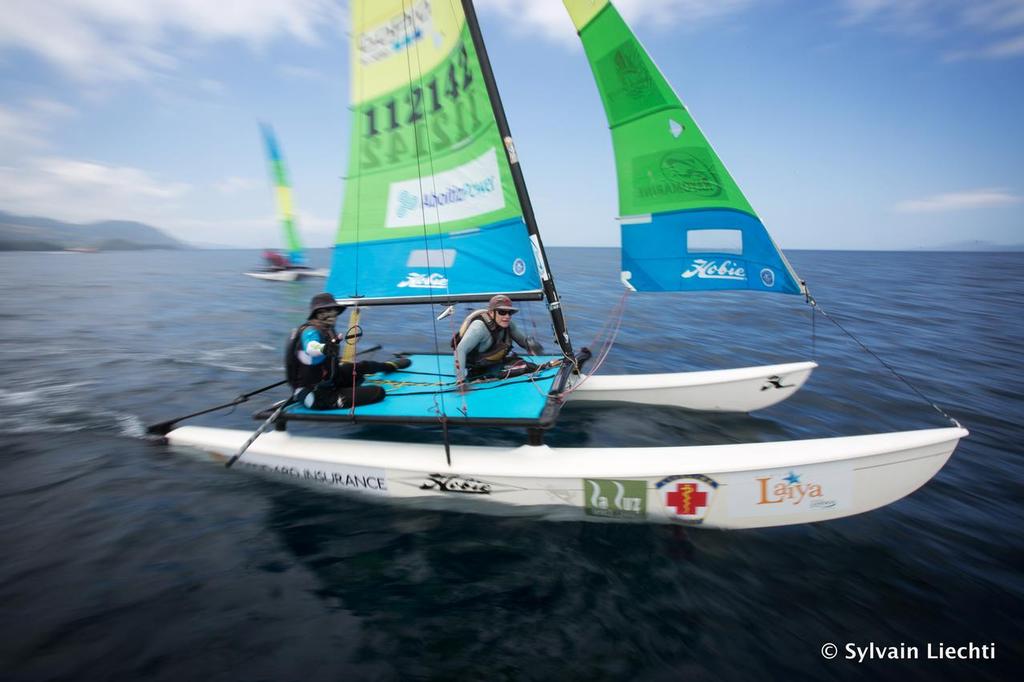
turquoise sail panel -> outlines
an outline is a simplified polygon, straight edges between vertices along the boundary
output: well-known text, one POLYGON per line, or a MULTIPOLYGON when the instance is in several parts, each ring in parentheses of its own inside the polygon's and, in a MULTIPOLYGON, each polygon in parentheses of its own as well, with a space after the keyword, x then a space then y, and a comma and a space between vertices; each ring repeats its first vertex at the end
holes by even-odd
POLYGON ((515 218, 464 232, 444 235, 435 233, 399 239, 335 246, 327 289, 340 298, 360 297, 370 299, 397 298, 420 298, 426 301, 436 297, 451 298, 482 296, 497 291, 513 296, 526 296, 541 289, 541 283, 534 261, 532 246, 521 218, 515 218))
POLYGON ((802 290, 757 217, 744 212, 726 209, 658 213, 621 226, 622 262, 622 281, 628 287, 637 291, 701 291, 742 289, 776 293, 799 294, 802 290))

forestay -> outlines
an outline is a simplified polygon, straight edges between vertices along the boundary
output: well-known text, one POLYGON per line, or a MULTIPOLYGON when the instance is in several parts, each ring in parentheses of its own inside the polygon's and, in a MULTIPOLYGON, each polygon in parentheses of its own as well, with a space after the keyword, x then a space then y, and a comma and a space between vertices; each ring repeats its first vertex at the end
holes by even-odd
POLYGON ((271 177, 275 187, 276 203, 288 251, 289 263, 294 266, 303 266, 308 263, 296 229, 294 218, 291 190, 287 177, 282 156, 272 129, 268 124, 261 124, 261 130, 265 144, 271 177))
POLYGON ((608 0, 564 0, 582 41, 604 105, 612 136, 617 168, 621 223, 622 279, 628 288, 641 291, 683 291, 745 289, 795 294, 803 292, 800 280, 667 81, 608 0))
POLYGON ((354 0, 352 4, 351 77, 352 129, 350 158, 341 220, 327 289, 339 298, 359 297, 368 302, 482 299, 497 291, 518 298, 540 298, 541 280, 508 163, 464 13, 459 4, 401 0, 354 0))

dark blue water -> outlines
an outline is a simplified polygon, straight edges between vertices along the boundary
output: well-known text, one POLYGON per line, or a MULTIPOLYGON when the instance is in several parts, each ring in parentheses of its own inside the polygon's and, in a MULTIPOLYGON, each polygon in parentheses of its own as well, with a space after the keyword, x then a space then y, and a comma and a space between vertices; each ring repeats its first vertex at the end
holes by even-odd
MULTIPOLYGON (((319 283, 265 283, 238 274, 256 263, 256 252, 205 252, 0 255, 0 680, 610 679, 615 680, 822 679, 1004 679, 1022 664, 1024 493, 1022 367, 1024 254, 792 252, 791 259, 826 309, 971 431, 946 467, 924 489, 882 510, 825 524, 731 532, 653 526, 555 522, 417 510, 307 488, 224 468, 144 440, 144 425, 212 405, 279 379, 282 337, 303 315, 319 283), (845 644, 925 647, 995 643, 996 660, 856 663, 845 659, 845 644), (829 641, 841 647, 838 660, 826 661, 819 651, 829 641)), ((610 373, 703 369, 814 359, 821 364, 804 390, 783 404, 753 415, 702 415, 666 408, 566 407, 552 445, 659 445, 793 439, 946 425, 944 419, 833 326, 791 296, 631 296, 617 343, 601 369, 610 373)), ((614 250, 553 248, 551 257, 576 345, 601 344, 600 330, 621 298, 614 250)), ((433 349, 435 324, 417 311, 373 309, 364 315, 365 343, 383 343, 387 351, 433 349)), ((325 433, 438 441, 435 429, 320 427, 325 433)), ((192 423, 254 429, 248 405, 192 423)), ((454 433, 465 442, 517 443, 521 433, 497 429, 454 433)), ((538 305, 519 319, 543 331, 544 314, 538 305)), ((447 320, 435 326, 441 348, 450 333, 447 320)))

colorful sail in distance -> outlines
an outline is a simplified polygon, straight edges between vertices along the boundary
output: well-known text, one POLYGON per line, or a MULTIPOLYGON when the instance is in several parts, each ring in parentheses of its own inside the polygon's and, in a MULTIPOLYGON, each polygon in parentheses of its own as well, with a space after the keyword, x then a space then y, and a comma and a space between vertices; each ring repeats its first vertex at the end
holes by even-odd
POLYGON ((506 157, 461 3, 422 0, 352 0, 351 73, 352 135, 342 214, 328 282, 328 290, 339 298, 434 300, 470 300, 499 292, 522 298, 540 297, 540 276, 506 157))
POLYGON ((582 41, 602 99, 612 135, 617 168, 621 227, 622 279, 626 286, 639 291, 689 291, 743 289, 795 294, 803 292, 802 283, 665 78, 608 0, 564 0, 582 41))
POLYGON ((260 126, 266 149, 271 176, 274 183, 277 208, 285 237, 289 263, 294 266, 304 266, 308 263, 305 254, 299 239, 295 223, 292 205, 291 189, 289 185, 281 153, 272 129, 268 124, 261 124, 260 126))

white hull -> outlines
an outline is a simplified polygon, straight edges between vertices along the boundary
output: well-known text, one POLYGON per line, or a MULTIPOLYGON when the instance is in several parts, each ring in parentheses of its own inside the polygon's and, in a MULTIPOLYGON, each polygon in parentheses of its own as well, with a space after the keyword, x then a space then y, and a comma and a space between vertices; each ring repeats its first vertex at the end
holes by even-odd
POLYGON ((326 269, 296 269, 292 270, 256 271, 243 273, 248 276, 260 279, 275 281, 296 281, 297 279, 314 278, 326 278, 329 274, 326 269))
MULTIPOLYGON (((967 431, 960 427, 859 436, 750 444, 641 448, 583 448, 451 446, 452 466, 447 465, 443 446, 295 436, 276 431, 260 436, 236 464, 335 489, 409 501, 414 504, 502 514, 525 513, 556 519, 626 520, 694 525, 718 528, 750 528, 816 522, 865 512, 898 500, 920 487, 939 471, 967 431)), ((251 434, 245 431, 202 427, 181 427, 166 435, 171 445, 193 447, 224 459, 234 454, 251 434)))
POLYGON ((571 401, 611 401, 672 406, 703 411, 748 412, 765 408, 786 399, 802 387, 818 364, 814 362, 801 362, 784 364, 719 370, 660 374, 616 375, 582 375, 575 388, 568 396, 571 401))

